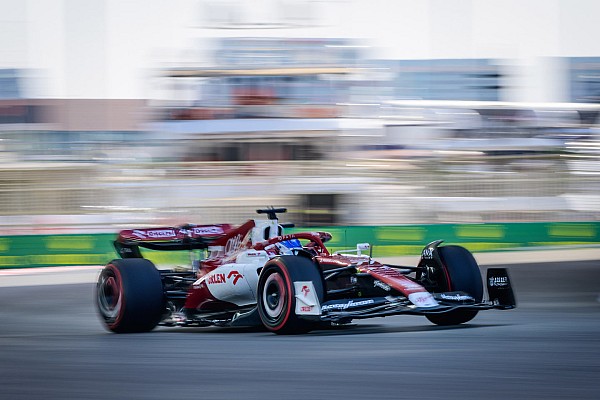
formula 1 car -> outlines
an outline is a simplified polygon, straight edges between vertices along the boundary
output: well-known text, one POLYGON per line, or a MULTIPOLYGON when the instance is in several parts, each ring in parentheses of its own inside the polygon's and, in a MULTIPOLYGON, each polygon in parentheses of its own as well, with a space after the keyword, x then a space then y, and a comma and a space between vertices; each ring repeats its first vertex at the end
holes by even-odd
POLYGON ((354 320, 403 314, 422 315, 437 325, 453 325, 468 322, 481 310, 514 308, 516 304, 508 274, 505 268, 491 268, 487 270, 488 301, 483 301, 484 291, 480 270, 471 252, 460 246, 441 246, 442 239, 426 245, 416 267, 385 264, 371 259, 371 245, 361 243, 354 249, 331 254, 324 244, 333 237, 327 232, 304 232, 284 234, 283 229, 290 225, 279 223, 277 215, 287 210, 269 208, 256 211, 269 219, 253 219, 237 227, 226 224, 204 225, 187 225, 178 227, 126 230, 120 231, 114 245, 121 258, 109 262, 99 275, 96 290, 96 303, 101 319, 109 330, 118 333, 150 331, 157 326, 263 326, 277 334, 304 333, 324 325, 346 324, 354 320), (186 268, 160 270, 142 256, 140 248, 159 250, 190 250, 192 264, 186 268))

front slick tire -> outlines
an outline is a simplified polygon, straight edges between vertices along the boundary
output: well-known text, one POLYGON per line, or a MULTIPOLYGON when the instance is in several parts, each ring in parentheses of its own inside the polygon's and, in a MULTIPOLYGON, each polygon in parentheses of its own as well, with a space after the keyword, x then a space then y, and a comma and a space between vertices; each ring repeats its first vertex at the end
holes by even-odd
POLYGON ((319 303, 323 303, 324 293, 324 286, 320 272, 316 264, 306 257, 298 256, 282 256, 270 260, 263 268, 259 278, 257 294, 258 298, 258 311, 264 326, 269 330, 278 334, 298 334, 308 332, 316 327, 316 322, 301 318, 295 314, 296 302, 296 296, 294 282, 303 281, 309 281, 313 284, 319 303))
POLYGON ((101 271, 96 288, 96 303, 99 314, 107 329, 116 333, 131 333, 151 331, 159 322, 165 310, 165 300, 160 273, 149 260, 138 258, 113 260, 101 271))
MULTIPOLYGON (((441 274, 446 279, 439 284, 443 291, 461 291, 466 293, 473 297, 476 302, 481 302, 483 295, 483 286, 480 269, 472 254, 464 248, 459 246, 445 246, 438 249, 445 273, 441 274)), ((457 309, 446 313, 426 315, 427 319, 437 325, 456 325, 470 321, 477 315, 478 311, 474 310, 457 309)))

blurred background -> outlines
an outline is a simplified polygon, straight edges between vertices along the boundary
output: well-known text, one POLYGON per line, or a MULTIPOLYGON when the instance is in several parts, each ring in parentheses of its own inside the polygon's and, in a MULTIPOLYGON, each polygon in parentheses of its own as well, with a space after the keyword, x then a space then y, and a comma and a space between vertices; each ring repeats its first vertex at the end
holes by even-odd
POLYGON ((301 226, 513 222, 575 222, 600 220, 600 40, 600 2, 589 0, 327 0, 0 0, 0 235, 113 232, 124 227, 223 222, 238 223, 252 217, 255 209, 271 205, 289 208, 287 219, 301 226))

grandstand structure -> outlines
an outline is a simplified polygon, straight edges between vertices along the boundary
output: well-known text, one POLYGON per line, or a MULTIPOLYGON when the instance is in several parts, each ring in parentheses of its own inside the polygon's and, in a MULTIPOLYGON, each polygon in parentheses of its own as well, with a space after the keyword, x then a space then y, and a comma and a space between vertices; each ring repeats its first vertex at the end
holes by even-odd
MULTIPOLYGON (((129 21, 139 32, 124 36, 122 19, 137 12, 136 3, 93 0, 84 4, 68 0, 45 12, 43 1, 33 7, 20 6, 0 16, 13 28, 15 47, 4 52, 0 68, 0 232, 7 234, 50 232, 79 233, 133 226, 195 222, 242 221, 257 208, 273 205, 288 207, 290 219, 300 225, 366 225, 457 222, 587 221, 600 219, 600 139, 598 95, 600 64, 593 26, 577 23, 586 16, 560 0, 534 11, 520 6, 517 14, 468 2, 417 2, 434 10, 404 22, 432 28, 414 32, 414 38, 390 34, 404 29, 402 24, 389 24, 381 10, 368 10, 388 35, 357 38, 347 25, 363 21, 359 2, 272 1, 261 10, 249 10, 251 2, 199 1, 199 9, 175 8, 161 2, 148 4, 145 14, 129 21), (561 20, 561 33, 542 29, 534 34, 519 24, 504 36, 494 35, 509 19, 526 20, 533 12, 561 20), (445 10, 469 19, 451 35, 441 29, 445 10), (54 36, 38 34, 57 22, 65 28, 64 46, 49 45, 54 36), (518 36, 519 32, 529 34, 518 48, 485 40, 518 36), (479 20, 498 11, 497 25, 483 26, 479 20), (160 46, 163 50, 155 60, 141 56, 160 46), (165 25, 141 23, 153 15, 165 25), (348 20, 338 17, 343 7, 351 11, 348 20), (48 58, 41 60, 40 48, 48 48, 48 58), (173 29, 184 16, 187 25, 173 29), (170 33, 178 39, 164 45, 170 33), (84 19, 91 29, 81 30, 84 19)), ((411 1, 393 5, 409 14, 411 1)))

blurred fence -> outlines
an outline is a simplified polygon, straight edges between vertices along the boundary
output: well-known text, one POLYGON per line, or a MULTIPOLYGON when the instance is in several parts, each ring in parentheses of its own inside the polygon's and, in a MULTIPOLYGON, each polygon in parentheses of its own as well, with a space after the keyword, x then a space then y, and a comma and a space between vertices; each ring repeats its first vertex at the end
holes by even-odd
POLYGON ((116 164, 100 163, 45 163, 0 165, 0 234, 112 232, 123 227, 187 223, 241 222, 253 216, 255 209, 271 205, 288 207, 290 213, 285 219, 305 225, 315 224, 311 217, 320 213, 334 214, 334 223, 342 225, 374 225, 546 221, 600 221, 600 173, 579 174, 569 167, 569 159, 558 155, 548 155, 543 157, 453 158, 350 159, 303 161, 205 162, 116 164), (308 195, 331 195, 336 199, 327 207, 311 206, 308 195))
MULTIPOLYGON (((453 224, 382 226, 340 226, 319 228, 331 233, 334 237, 327 244, 329 251, 357 248, 355 244, 369 242, 372 246, 373 257, 408 255, 418 255, 426 244, 432 241, 442 239, 448 244, 459 244, 474 252, 508 250, 544 246, 587 246, 600 244, 600 222, 583 222, 579 223, 509 223, 487 224, 453 224)), ((115 234, 87 234, 53 235, 30 235, 0 236, 0 269, 43 266, 72 265, 102 265, 118 256, 112 245, 115 238, 115 234)), ((190 265, 190 256, 186 251, 167 252, 142 249, 143 255, 159 266, 190 265)))

